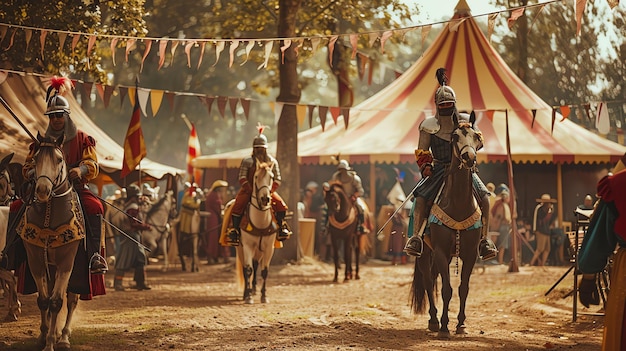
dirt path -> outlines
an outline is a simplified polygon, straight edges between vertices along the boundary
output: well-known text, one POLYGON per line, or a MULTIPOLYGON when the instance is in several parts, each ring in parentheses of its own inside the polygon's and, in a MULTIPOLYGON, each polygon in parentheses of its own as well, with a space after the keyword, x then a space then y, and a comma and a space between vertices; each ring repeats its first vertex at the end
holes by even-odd
MULTIPOLYGON (((109 288, 108 294, 87 302, 81 302, 73 325, 72 350, 120 351, 127 350, 312 350, 600 350, 603 317, 580 316, 573 324, 571 297, 562 298, 572 289, 573 279, 571 273, 545 298, 544 293, 564 274, 568 267, 521 267, 519 273, 507 273, 507 266, 487 266, 485 270, 477 269, 472 277, 467 310, 467 335, 441 339, 426 329, 428 317, 424 315, 412 315, 408 306, 409 286, 413 273, 412 265, 392 266, 387 262, 372 260, 361 266, 361 281, 332 284, 333 268, 330 264, 306 260, 298 264, 271 266, 268 288, 269 304, 244 305, 235 278, 233 264, 202 265, 200 273, 180 272, 179 266, 166 273, 160 272, 158 264, 149 266, 149 280, 153 290, 116 292, 109 288)), ((39 332, 38 312, 35 295, 22 296, 23 314, 18 322, 5 323, 0 326, 0 350, 35 350, 35 339, 39 332)), ((453 276, 454 294, 451 307, 450 328, 455 328, 458 309, 457 277, 453 276)), ((1 313, 6 311, 3 299, 1 313)), ((579 311, 586 311, 580 304, 579 311)))

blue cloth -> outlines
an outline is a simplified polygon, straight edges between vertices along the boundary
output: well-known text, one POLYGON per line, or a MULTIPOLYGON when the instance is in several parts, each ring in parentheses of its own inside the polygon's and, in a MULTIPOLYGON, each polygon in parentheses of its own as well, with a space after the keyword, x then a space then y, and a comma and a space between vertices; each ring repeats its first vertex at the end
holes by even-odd
POLYGON ((614 233, 613 228, 618 215, 615 205, 611 202, 609 203, 599 200, 594 213, 591 218, 588 230, 583 240, 578 256, 578 266, 581 272, 589 274, 601 272, 606 266, 609 259, 618 243, 621 247, 626 247, 626 243, 614 233))

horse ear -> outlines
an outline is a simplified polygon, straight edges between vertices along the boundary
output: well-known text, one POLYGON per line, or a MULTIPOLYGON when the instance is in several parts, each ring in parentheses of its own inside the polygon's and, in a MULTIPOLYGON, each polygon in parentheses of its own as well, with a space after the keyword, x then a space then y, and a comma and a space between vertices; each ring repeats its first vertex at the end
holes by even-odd
POLYGON ((6 168, 12 159, 14 155, 14 153, 10 153, 4 157, 0 163, 0 166, 4 169, 6 168))
POLYGON ((458 119, 458 115, 456 112, 452 114, 453 120, 454 125, 457 126, 458 126, 459 122, 458 119))
POLYGON ((476 120, 476 116, 475 111, 471 110, 473 111, 470 114, 470 123, 471 123, 473 127, 474 125, 476 120))
POLYGON ((65 138, 65 133, 63 133, 56 141, 56 145, 60 147, 63 145, 65 138))

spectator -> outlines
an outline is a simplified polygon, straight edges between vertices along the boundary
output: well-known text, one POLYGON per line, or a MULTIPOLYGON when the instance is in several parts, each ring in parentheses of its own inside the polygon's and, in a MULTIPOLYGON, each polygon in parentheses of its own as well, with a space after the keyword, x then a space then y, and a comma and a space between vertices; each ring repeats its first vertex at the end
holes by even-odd
POLYGON ((557 202, 553 198, 552 200, 550 194, 544 194, 536 201, 539 203, 535 209, 533 221, 533 228, 536 238, 537 248, 530 262, 530 266, 532 266, 536 263, 540 266, 544 266, 550 252, 550 227, 553 222, 554 208, 553 204, 557 202))
POLYGON ((498 232, 499 233, 496 245, 498 249, 497 259, 499 265, 504 263, 504 252, 509 249, 510 236, 512 219, 511 211, 509 203, 510 201, 510 196, 508 191, 503 189, 498 196, 491 210, 490 231, 498 232))
POLYGON ((207 240, 205 250, 207 254, 207 259, 209 264, 214 263, 218 263, 220 257, 223 259, 224 263, 228 263, 230 256, 230 248, 219 245, 219 241, 223 219, 224 200, 228 189, 228 183, 223 180, 216 180, 208 190, 204 204, 205 211, 209 213, 206 223, 207 240))

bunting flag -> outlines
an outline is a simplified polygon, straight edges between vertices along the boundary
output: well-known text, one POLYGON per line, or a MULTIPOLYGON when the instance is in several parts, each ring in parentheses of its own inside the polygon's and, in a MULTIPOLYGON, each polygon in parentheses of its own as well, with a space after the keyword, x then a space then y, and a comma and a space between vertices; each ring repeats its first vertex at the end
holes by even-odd
POLYGON ((521 8, 519 8, 512 11, 509 19, 507 19, 508 28, 511 29, 515 23, 517 19, 523 15, 524 13, 525 8, 523 7, 521 8))
POLYGON ((580 36, 582 24, 582 18, 586 4, 586 0, 576 0, 575 7, 575 14, 577 26, 576 32, 576 36, 580 36))
POLYGON ((608 134, 610 130, 610 123, 607 105, 603 102, 600 102, 597 109, 597 114, 596 118, 595 125, 598 130, 599 134, 608 134))
POLYGON ((124 155, 122 164, 122 168, 120 176, 123 178, 132 172, 147 154, 145 143, 141 127, 141 114, 139 100, 137 93, 137 89, 135 89, 135 102, 133 112, 124 143, 124 155))
POLYGON ((191 122, 191 129, 189 138, 188 143, 187 166, 187 172, 191 182, 198 182, 201 177, 201 173, 200 169, 194 171, 192 164, 192 160, 201 155, 200 149, 200 145, 199 140, 197 136, 195 125, 191 122))

